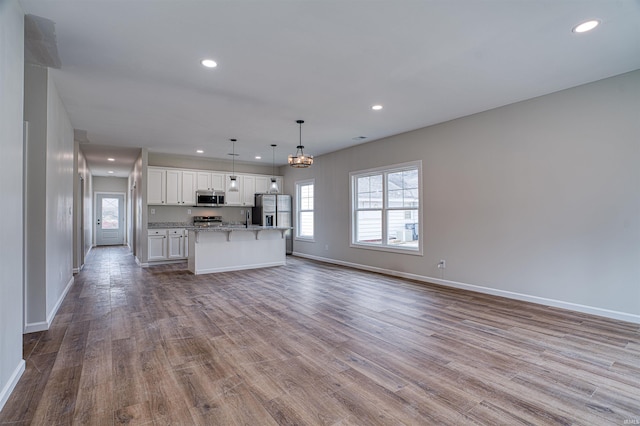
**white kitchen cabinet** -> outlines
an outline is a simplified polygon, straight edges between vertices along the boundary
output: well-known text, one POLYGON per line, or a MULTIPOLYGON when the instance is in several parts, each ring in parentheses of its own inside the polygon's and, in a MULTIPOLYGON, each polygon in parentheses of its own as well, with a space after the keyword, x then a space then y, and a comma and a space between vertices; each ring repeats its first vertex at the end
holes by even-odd
MULTIPOLYGON (((250 207, 254 206, 254 193, 269 193, 272 176, 247 174, 237 174, 238 192, 229 192, 231 173, 213 172, 198 170, 164 168, 149 166, 147 176, 147 205, 167 205, 196 206, 195 190, 211 190, 225 192, 225 206, 243 206, 250 207)), ((281 193, 282 191, 282 177, 276 177, 281 193)))
POLYGON ((154 230, 148 230, 148 261, 167 260, 167 229, 156 229, 154 230))
POLYGON ((197 190, 204 190, 225 191, 225 174, 223 173, 209 172, 201 171, 197 173, 197 190))
POLYGON ((166 204, 166 170, 164 169, 149 167, 147 171, 147 204, 153 205, 158 204, 166 204))
POLYGON ((196 204, 196 199, 195 195, 196 187, 196 172, 184 170, 182 173, 182 187, 181 189, 182 205, 195 206, 196 204))
POLYGON ((181 204, 182 182, 182 171, 173 169, 166 169, 166 195, 165 200, 167 205, 177 205, 181 204))
POLYGON ((268 193, 270 186, 271 182, 270 177, 266 176, 255 175, 255 193, 268 193))
POLYGON ((211 173, 209 172, 197 172, 196 181, 196 189, 199 190, 211 190, 212 188, 211 177, 211 173))
POLYGON ((184 258, 184 229, 171 229, 168 231, 167 244, 167 259, 180 259, 184 258))
POLYGON ((212 189, 216 191, 224 191, 225 189, 225 174, 223 173, 211 173, 211 175, 212 189))
POLYGON ((166 190, 165 205, 186 205, 195 206, 195 196, 196 174, 195 172, 187 170, 171 169, 166 169, 166 190))
MULTIPOLYGON (((255 193, 270 193, 271 187, 271 176, 255 175, 255 193)), ((281 176, 276 176, 275 179, 279 189, 278 193, 282 193, 283 188, 282 185, 283 180, 281 176)))
POLYGON ((242 180, 241 190, 242 200, 243 206, 254 206, 255 203, 254 198, 256 191, 256 177, 253 175, 244 175, 238 177, 242 180))

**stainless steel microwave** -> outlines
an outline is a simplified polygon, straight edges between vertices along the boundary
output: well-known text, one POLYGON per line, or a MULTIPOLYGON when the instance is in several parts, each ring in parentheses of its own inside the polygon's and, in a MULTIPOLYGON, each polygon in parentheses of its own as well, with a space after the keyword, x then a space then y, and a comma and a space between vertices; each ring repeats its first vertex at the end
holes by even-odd
POLYGON ((196 206, 203 207, 211 207, 224 206, 225 200, 225 196, 224 192, 220 192, 209 190, 196 190, 196 206))

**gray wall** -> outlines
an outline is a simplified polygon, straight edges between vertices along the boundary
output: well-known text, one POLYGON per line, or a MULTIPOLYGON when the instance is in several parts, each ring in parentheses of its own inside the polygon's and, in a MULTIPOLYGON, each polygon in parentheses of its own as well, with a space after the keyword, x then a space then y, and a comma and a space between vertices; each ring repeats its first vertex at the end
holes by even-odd
POLYGON ((24 118, 28 123, 28 137, 26 141, 25 178, 25 190, 26 198, 25 211, 26 221, 29 225, 25 231, 26 256, 25 281, 25 319, 27 324, 44 323, 46 319, 46 293, 44 288, 46 280, 46 223, 45 216, 47 184, 46 180, 47 98, 47 69, 32 65, 26 65, 24 69, 25 73, 24 108, 24 118))
POLYGON ((107 192, 128 193, 128 178, 109 177, 105 177, 93 176, 93 190, 94 194, 97 192, 107 192))
POLYGON ((79 148, 79 144, 76 140, 74 143, 74 162, 76 166, 73 192, 77 196, 74 196, 74 210, 76 214, 74 217, 74 262, 73 267, 75 272, 79 271, 84 263, 84 259, 90 250, 92 245, 92 211, 92 176, 87 164, 86 158, 83 153, 79 148), (80 188, 80 177, 82 177, 84 184, 84 192, 80 188), (84 255, 81 249, 84 241, 84 255))
POLYGON ((47 323, 50 324, 66 292, 73 281, 73 197, 74 165, 73 161, 74 141, 74 132, 66 110, 55 86, 51 72, 48 74, 47 99, 47 135, 46 148, 47 156, 46 179, 46 216, 47 280, 46 284, 47 300, 47 323))
POLYGON ((26 214, 29 226, 25 228, 27 255, 25 259, 25 332, 48 329, 53 318, 63 298, 73 281, 73 223, 74 211, 73 192, 75 175, 73 129, 49 71, 45 68, 29 65, 25 65, 25 118, 29 123, 29 134, 26 155, 26 191, 27 195, 26 214))
POLYGON ((0 190, 4 208, 0 209, 0 232, 6 244, 0 245, 0 408, 1 410, 22 373, 25 365, 22 356, 23 309, 23 222, 23 81, 24 77, 23 64, 24 53, 23 44, 23 13, 17 1, 0 1, 0 102, 0 190))
POLYGON ((316 203, 316 237, 313 243, 294 241, 294 251, 299 254, 399 274, 442 284, 466 288, 640 322, 640 70, 627 74, 362 145, 319 157, 310 169, 285 169, 285 191, 293 194, 295 181, 315 177, 316 203), (421 159, 424 167, 422 188, 424 256, 415 256, 350 248, 349 172, 421 159), (435 268, 441 258, 448 262, 444 271, 435 268))
MULTIPOLYGON (((200 158, 191 156, 181 156, 157 153, 148 153, 148 166, 170 167, 190 169, 194 169, 232 172, 232 161, 213 159, 200 158)), ((272 171, 271 164, 263 166, 249 163, 249 165, 237 160, 235 162, 235 172, 240 173, 250 173, 271 175, 272 171)))

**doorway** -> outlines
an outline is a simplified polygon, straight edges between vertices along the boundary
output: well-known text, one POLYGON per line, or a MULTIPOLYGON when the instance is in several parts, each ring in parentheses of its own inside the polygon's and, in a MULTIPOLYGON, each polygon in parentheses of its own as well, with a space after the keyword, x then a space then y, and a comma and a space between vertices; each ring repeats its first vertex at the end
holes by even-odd
POLYGON ((125 195, 121 193, 96 193, 96 197, 95 202, 96 206, 95 211, 96 241, 96 246, 111 245, 123 245, 125 241, 124 239, 125 231, 125 206, 124 199, 125 195))

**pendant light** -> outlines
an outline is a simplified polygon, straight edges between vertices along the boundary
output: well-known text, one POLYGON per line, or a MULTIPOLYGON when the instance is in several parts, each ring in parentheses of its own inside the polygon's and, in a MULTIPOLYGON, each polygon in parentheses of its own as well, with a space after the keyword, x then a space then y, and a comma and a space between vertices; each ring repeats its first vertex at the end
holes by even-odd
POLYGON ((276 144, 271 144, 272 150, 272 171, 271 184, 269 189, 269 193, 277 193, 279 192, 279 188, 275 176, 275 150, 276 144))
POLYGON ((231 156, 232 154, 232 174, 230 177, 230 184, 228 189, 226 190, 229 192, 238 192, 239 190, 238 186, 237 177, 235 174, 235 145, 236 139, 230 139, 233 145, 233 150, 231 156))
POLYGON ((301 135, 302 131, 301 129, 304 122, 303 120, 298 120, 296 121, 299 125, 300 129, 300 135, 299 144, 295 155, 288 155, 288 161, 289 165, 296 168, 307 168, 313 164, 313 155, 305 155, 303 151, 304 147, 302 144, 302 137, 301 135))

